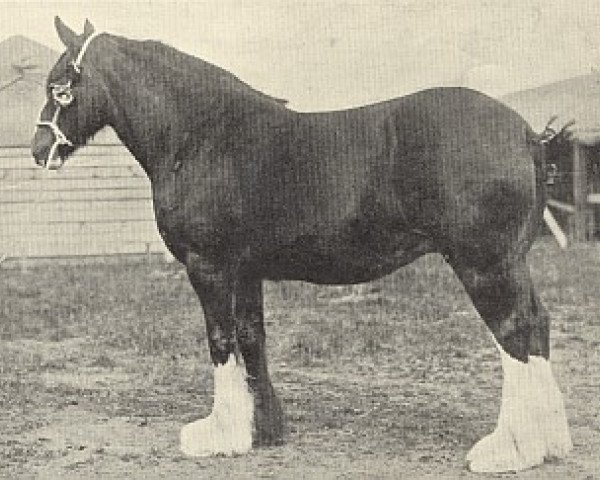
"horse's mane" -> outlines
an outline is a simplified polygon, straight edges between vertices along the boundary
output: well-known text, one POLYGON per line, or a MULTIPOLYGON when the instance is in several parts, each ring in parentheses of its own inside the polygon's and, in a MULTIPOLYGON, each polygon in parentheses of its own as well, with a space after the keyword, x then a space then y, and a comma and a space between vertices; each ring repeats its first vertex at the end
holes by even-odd
POLYGON ((256 129, 250 127, 256 124, 258 117, 265 121, 278 121, 289 113, 285 106, 285 101, 265 94, 253 88, 226 70, 194 56, 182 52, 161 42, 152 40, 138 41, 121 37, 111 36, 117 47, 118 52, 127 63, 126 73, 136 77, 140 83, 140 88, 149 87, 157 94, 168 98, 179 114, 170 118, 171 111, 165 111, 160 114, 165 116, 164 132, 183 128, 188 132, 194 132, 194 137, 197 141, 204 136, 210 136, 217 147, 225 151, 253 141, 245 137, 256 129), (237 131, 237 135, 229 135, 233 128, 237 131))
POLYGON ((130 58, 146 63, 151 62, 156 64, 161 70, 173 73, 172 82, 184 81, 194 74, 206 81, 212 81, 231 91, 248 94, 283 105, 287 105, 287 100, 268 95, 250 86, 231 73, 224 69, 194 56, 180 51, 162 42, 153 40, 145 40, 141 41, 128 39, 124 37, 113 36, 118 40, 120 50, 130 58))

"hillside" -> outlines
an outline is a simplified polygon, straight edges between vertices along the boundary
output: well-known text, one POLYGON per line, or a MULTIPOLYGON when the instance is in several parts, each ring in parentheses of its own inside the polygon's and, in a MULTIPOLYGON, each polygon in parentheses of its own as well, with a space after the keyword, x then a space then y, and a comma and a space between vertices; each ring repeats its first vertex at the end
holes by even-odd
POLYGON ((44 101, 44 84, 46 75, 58 57, 58 53, 23 36, 17 35, 0 42, 0 146, 19 144, 24 145, 29 143, 34 122, 39 114, 40 108, 44 101))

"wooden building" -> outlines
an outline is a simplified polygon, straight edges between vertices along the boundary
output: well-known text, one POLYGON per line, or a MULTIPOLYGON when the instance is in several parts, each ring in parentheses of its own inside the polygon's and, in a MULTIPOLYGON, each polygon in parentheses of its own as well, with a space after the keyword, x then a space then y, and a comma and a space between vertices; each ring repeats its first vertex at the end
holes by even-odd
POLYGON ((558 222, 573 241, 584 241, 600 238, 600 75, 594 73, 507 95, 501 99, 524 117, 536 131, 541 132, 551 117, 559 116, 554 125, 558 129, 571 120, 576 122, 570 129, 572 133, 571 140, 556 156, 547 159, 549 165, 550 181, 548 188, 550 210, 557 217, 558 222))

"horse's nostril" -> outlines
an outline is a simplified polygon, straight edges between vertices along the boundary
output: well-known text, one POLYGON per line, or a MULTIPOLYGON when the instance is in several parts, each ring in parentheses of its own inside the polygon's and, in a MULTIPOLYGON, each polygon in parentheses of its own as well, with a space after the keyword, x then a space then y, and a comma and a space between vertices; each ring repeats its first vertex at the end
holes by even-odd
POLYGON ((50 147, 44 144, 32 144, 31 151, 34 160, 36 164, 43 167, 46 166, 47 161, 50 154, 50 147))
POLYGON ((34 158, 37 164, 42 165, 44 164, 53 140, 50 133, 45 130, 47 129, 37 129, 32 140, 31 147, 31 151, 34 158))
POLYGON ((45 156, 44 153, 47 152, 47 148, 43 146, 37 145, 32 145, 32 150, 31 148, 33 158, 35 159, 36 163, 40 164, 41 160, 42 162, 45 156))

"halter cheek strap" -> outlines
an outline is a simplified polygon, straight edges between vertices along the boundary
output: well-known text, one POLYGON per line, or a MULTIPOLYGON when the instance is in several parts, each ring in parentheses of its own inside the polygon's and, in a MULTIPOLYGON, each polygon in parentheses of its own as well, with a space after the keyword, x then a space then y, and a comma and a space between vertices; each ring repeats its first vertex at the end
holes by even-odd
POLYGON ((94 32, 85 40, 76 59, 71 63, 76 73, 81 74, 81 63, 88 48, 91 42, 94 38, 103 32, 94 32))
MULTIPOLYGON (((69 106, 73 99, 70 91, 71 85, 70 79, 65 85, 57 85, 53 86, 53 95, 56 105, 56 109, 50 122, 41 120, 36 123, 37 127, 49 127, 54 136, 54 142, 49 151, 45 166, 48 169, 57 169, 63 164, 56 154, 58 148, 62 145, 72 146, 74 145, 61 130, 57 123, 59 114, 62 108, 69 106), (59 95, 65 93, 69 94, 69 100, 61 102, 59 95)), ((92 40, 102 32, 98 32, 90 35, 84 42, 77 57, 71 64, 77 74, 81 74, 81 64, 85 54, 92 40)))

